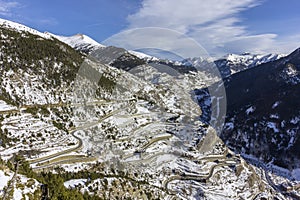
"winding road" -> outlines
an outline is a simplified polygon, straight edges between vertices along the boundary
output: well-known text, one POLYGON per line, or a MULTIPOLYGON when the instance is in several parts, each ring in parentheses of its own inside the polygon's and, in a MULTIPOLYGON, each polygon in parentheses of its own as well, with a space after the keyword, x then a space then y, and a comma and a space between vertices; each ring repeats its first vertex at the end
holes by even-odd
POLYGON ((68 149, 60 152, 43 157, 31 160, 29 160, 27 161, 31 164, 34 164, 46 161, 60 156, 66 154, 79 150, 82 148, 83 143, 82 139, 75 135, 75 132, 78 130, 73 130, 71 133, 71 134, 78 142, 77 146, 73 148, 68 149))

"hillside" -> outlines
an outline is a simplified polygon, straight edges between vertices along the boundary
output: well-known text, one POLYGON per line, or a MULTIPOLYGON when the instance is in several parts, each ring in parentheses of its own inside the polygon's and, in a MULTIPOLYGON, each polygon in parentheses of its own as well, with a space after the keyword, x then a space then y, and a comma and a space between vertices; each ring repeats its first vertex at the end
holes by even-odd
MULTIPOLYGON (((201 72, 190 66, 180 65, 167 61, 145 58, 144 55, 133 53, 119 47, 106 47, 96 48, 88 55, 86 50, 91 50, 88 44, 90 40, 78 49, 77 42, 81 43, 86 37, 78 36, 74 43, 64 42, 24 26, 8 26, 4 25, 0 28, 1 34, 1 55, 0 146, 1 165, 0 172, 0 181, 1 197, 7 199, 11 198, 20 199, 24 196, 32 198, 61 199, 191 199, 242 199, 268 198, 279 199, 298 197, 299 191, 289 189, 297 186, 298 182, 270 173, 265 173, 267 170, 263 164, 255 166, 246 162, 244 158, 227 148, 226 143, 229 139, 223 138, 225 143, 217 137, 214 127, 199 119, 208 107, 205 103, 199 106, 196 98, 201 101, 202 97, 193 93, 196 89, 205 90, 206 84, 216 82, 214 78, 208 82, 201 72)), ((289 69, 282 76, 286 83, 292 85, 286 75, 291 74, 289 69)), ((294 56, 288 62, 294 63, 294 56)))
POLYGON ((289 55, 276 61, 266 63, 240 73, 234 75, 226 79, 225 83, 227 95, 228 111, 227 122, 223 133, 221 137, 235 152, 253 155, 267 163, 271 163, 291 170, 300 167, 299 162, 299 145, 300 131, 299 126, 300 112, 300 104, 298 100, 300 93, 300 57, 299 48, 289 55))

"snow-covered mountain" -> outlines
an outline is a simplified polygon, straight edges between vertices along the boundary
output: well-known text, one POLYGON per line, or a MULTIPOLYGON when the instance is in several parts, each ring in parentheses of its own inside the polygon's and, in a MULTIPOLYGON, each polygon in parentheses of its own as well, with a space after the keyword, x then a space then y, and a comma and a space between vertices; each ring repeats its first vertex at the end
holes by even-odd
POLYGON ((28 32, 34 35, 36 35, 46 39, 50 39, 52 37, 49 34, 45 33, 43 33, 34 29, 18 23, 3 19, 0 18, 0 26, 4 28, 7 28, 12 29, 18 32, 28 32))
MULTIPOLYGON (((101 44, 88 36, 83 34, 78 34, 71 36, 61 36, 50 33, 45 33, 65 43, 73 48, 82 52, 86 54, 88 54, 94 51, 99 48, 105 48, 106 46, 102 44, 101 44)), ((141 52, 130 50, 127 52, 134 56, 147 62, 154 61, 158 61, 159 59, 155 57, 151 56, 141 52)))
MULTIPOLYGON (((200 94, 193 98, 194 90, 203 87, 203 79, 193 66, 168 61, 154 60, 146 55, 115 47, 105 47, 84 35, 78 35, 67 37, 39 32, 22 25, 6 21, 0 28, 1 47, 0 74, 0 158, 0 177, 6 181, 0 181, 0 198, 13 199, 12 195, 24 193, 25 197, 31 198, 26 186, 31 187, 36 199, 49 199, 45 194, 54 199, 67 199, 72 193, 77 199, 91 199, 87 196, 91 194, 104 199, 154 199, 263 199, 283 199, 292 195, 299 196, 300 190, 287 191, 298 184, 289 177, 274 176, 270 167, 258 162, 257 166, 247 163, 244 158, 234 152, 236 148, 248 148, 244 141, 250 137, 242 137, 235 146, 231 133, 235 132, 224 133, 224 141, 220 140, 212 126, 199 120, 199 116, 204 109, 209 109, 209 98, 199 105, 205 95, 200 94), (27 177, 20 181, 12 173, 13 166, 15 166, 15 174, 21 173, 27 177), (83 53, 95 48, 91 60, 83 53), (5 175, 3 170, 9 166, 11 171, 5 175), (42 191, 34 192, 40 188, 39 183, 44 183, 42 191), (226 142, 230 144, 234 151, 227 149, 226 142), (34 170, 29 169, 29 164, 34 170), (27 183, 30 178, 32 183, 27 183)), ((299 51, 291 56, 238 73, 226 82, 232 96, 229 102, 233 110, 232 119, 240 119, 234 115, 236 110, 240 112, 253 99, 259 99, 248 90, 252 83, 253 76, 247 79, 252 70, 264 69, 253 73, 274 92, 278 89, 289 91, 280 93, 278 101, 269 105, 275 111, 270 118, 274 121, 266 121, 262 126, 266 125, 276 132, 275 143, 281 139, 275 130, 280 129, 276 113, 280 114, 294 99, 290 94, 298 94, 294 88, 298 87, 299 51), (275 68, 274 74, 270 74, 268 70, 275 68), (242 99, 239 94, 244 94, 242 99)), ((289 115, 283 125, 287 128, 294 128, 299 119, 289 115)), ((255 114, 259 109, 256 101, 242 113, 255 114)), ((241 118, 240 123, 248 125, 247 118, 241 118)), ((251 127, 243 126, 243 133, 249 131, 251 127)), ((293 177, 300 177, 295 175, 300 170, 294 170, 293 177)), ((286 115, 294 114, 289 110, 286 115)), ((299 138, 293 144, 299 144, 299 138)), ((260 98, 266 97, 262 92, 260 98)), ((298 109, 297 101, 294 108, 298 109)), ((217 102, 223 102, 216 97, 217 102)), ((270 140, 265 146, 274 141, 270 140)), ((259 90, 258 86, 252 90, 259 90)), ((286 169, 288 175, 292 174, 286 169)), ((237 125, 235 120, 232 125, 237 125)))
POLYGON ((261 64, 274 61, 286 56, 287 55, 281 54, 257 54, 246 53, 242 54, 230 54, 222 58, 215 61, 216 65, 220 68, 224 68, 226 65, 230 70, 230 75, 252 67, 254 67, 261 64))
MULTIPOLYGON (((233 64, 237 65, 242 63, 250 67, 253 67, 264 63, 269 62, 280 59, 282 57, 287 56, 284 54, 258 54, 244 53, 242 54, 229 54, 222 59, 224 59, 229 61, 233 64)), ((234 71, 231 73, 235 73, 234 71)), ((221 60, 220 58, 219 60, 221 60)))
POLYGON ((43 33, 27 26, 18 23, 3 19, 0 18, 0 25, 1 27, 5 27, 20 32, 27 32, 40 37, 47 39, 55 38, 77 50, 87 53, 91 52, 97 48, 105 47, 105 46, 99 43, 88 36, 83 34, 78 34, 71 36, 64 36, 56 35, 52 33, 46 32, 43 33))
POLYGON ((221 58, 217 59, 211 58, 207 59, 199 58, 189 58, 182 61, 181 63, 185 65, 190 65, 195 66, 201 70, 201 66, 205 66, 206 63, 211 63, 213 62, 219 70, 222 77, 227 77, 231 75, 239 72, 256 66, 265 63, 275 61, 287 55, 281 54, 258 54, 245 53, 241 54, 229 54, 221 58))
POLYGON ((153 61, 158 61, 159 59, 153 56, 151 56, 141 52, 129 50, 129 53, 135 56, 148 62, 153 61))
POLYGON ((224 80, 226 89, 228 110, 225 129, 221 137, 231 147, 238 153, 250 154, 255 156, 266 162, 270 162, 285 168, 300 168, 300 158, 299 154, 300 136, 300 128, 299 124, 300 118, 300 104, 298 100, 300 96, 300 48, 289 55, 278 60, 262 64, 258 66, 241 72, 229 77, 224 80))
MULTIPOLYGON (((80 51, 84 53, 90 53, 93 51, 94 51, 99 48, 105 48, 106 46, 98 42, 86 35, 81 34, 77 34, 73 36, 59 36, 54 34, 48 33, 49 34, 53 37, 54 37, 63 42, 67 44, 73 48, 80 51)), ((129 49, 128 53, 139 58, 140 59, 142 59, 148 62, 151 61, 158 61, 159 59, 141 52, 130 50, 129 49)))
POLYGON ((49 33, 46 33, 59 40, 67 44, 73 48, 80 51, 85 53, 89 53, 97 49, 97 48, 101 48, 105 47, 105 46, 99 43, 88 36, 83 34, 78 34, 71 36, 61 36, 49 33))
MULTIPOLYGON (((180 62, 176 61, 168 61, 168 63, 173 63, 173 65, 189 65, 198 66, 203 65, 204 62, 214 62, 219 69, 222 76, 226 77, 241 71, 261 64, 269 62, 274 61, 285 56, 284 54, 267 54, 263 55, 247 53, 241 54, 229 54, 221 58, 217 59, 209 58, 211 59, 193 58, 188 58, 180 62)), ((31 28, 21 24, 4 19, 0 19, 0 26, 10 28, 20 32, 24 31, 50 40, 52 36, 53 37, 65 43, 75 49, 85 53, 89 53, 96 49, 106 47, 103 45, 86 35, 82 34, 78 34, 71 36, 62 36, 47 32, 43 33, 31 28)), ((134 51, 129 51, 129 53, 137 57, 146 61, 159 61, 159 59, 149 55, 140 52, 134 51)))

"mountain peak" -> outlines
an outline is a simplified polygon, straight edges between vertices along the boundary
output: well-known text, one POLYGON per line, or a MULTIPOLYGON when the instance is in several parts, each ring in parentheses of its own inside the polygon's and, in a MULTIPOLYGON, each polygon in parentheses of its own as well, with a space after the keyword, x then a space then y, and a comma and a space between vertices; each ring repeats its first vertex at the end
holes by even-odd
POLYGON ((94 40, 88 36, 80 33, 79 33, 72 36, 61 36, 52 34, 52 36, 58 39, 71 46, 71 47, 75 47, 79 45, 85 44, 89 44, 91 46, 103 47, 105 46, 101 44, 94 40))
POLYGON ((233 63, 242 63, 246 65, 256 66, 257 65, 268 62, 276 60, 285 56, 287 55, 282 54, 271 54, 273 53, 265 54, 253 54, 246 52, 248 53, 238 54, 229 54, 226 56, 222 58, 225 59, 233 63))
POLYGON ((73 36, 78 36, 83 38, 85 36, 81 33, 78 33, 73 36))
POLYGON ((12 29, 19 32, 28 32, 35 35, 42 37, 46 39, 51 39, 52 37, 57 39, 78 50, 80 50, 84 49, 85 51, 89 51, 94 49, 96 48, 103 47, 105 46, 101 44, 89 37, 89 36, 79 33, 72 36, 64 36, 56 35, 47 31, 43 33, 32 28, 31 28, 19 23, 0 18, 0 26, 5 28, 12 29))
POLYGON ((57 35, 49 33, 51 36, 65 43, 73 48, 74 48, 77 50, 79 50, 86 53, 89 53, 95 49, 105 47, 105 46, 99 43, 93 39, 86 35, 79 33, 72 36, 65 36, 57 35))

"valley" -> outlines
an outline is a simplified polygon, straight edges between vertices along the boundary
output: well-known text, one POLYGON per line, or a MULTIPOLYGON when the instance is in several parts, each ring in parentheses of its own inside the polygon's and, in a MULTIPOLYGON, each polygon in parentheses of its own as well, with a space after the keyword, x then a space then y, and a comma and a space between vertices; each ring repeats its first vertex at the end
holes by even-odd
POLYGON ((220 77, 212 72, 216 69, 222 69, 226 63, 205 61, 204 68, 197 60, 177 62, 162 60, 116 47, 106 47, 83 35, 77 35, 69 38, 48 33, 41 33, 21 25, 7 21, 1 25, 1 54, 0 137, 0 197, 6 199, 41 199, 222 199, 296 199, 300 197, 299 179, 295 173, 297 169, 298 120, 298 104, 289 98, 298 96, 299 76, 299 50, 286 57, 272 55, 247 57, 238 59, 225 66, 226 70, 220 73, 220 77), (291 154, 295 160, 284 160, 284 154, 291 154), (288 113, 283 111, 289 104, 293 104, 288 113), (258 84, 253 86, 252 77, 256 77, 258 84), (277 159, 281 159, 287 166, 281 166, 277 159), (264 71, 271 68, 275 69, 271 74, 264 71), (278 88, 282 89, 278 95, 274 95, 278 88), (225 74, 229 67, 231 74, 225 74), (272 150, 275 145, 278 151, 272 150))

